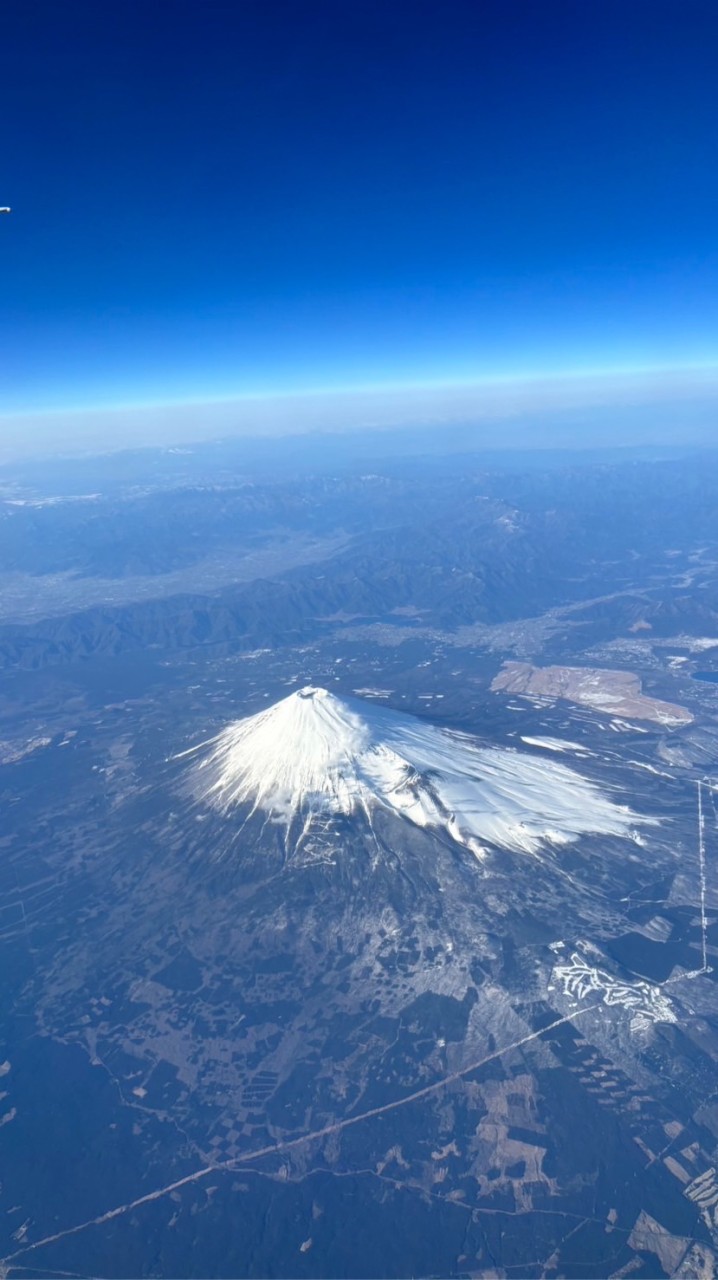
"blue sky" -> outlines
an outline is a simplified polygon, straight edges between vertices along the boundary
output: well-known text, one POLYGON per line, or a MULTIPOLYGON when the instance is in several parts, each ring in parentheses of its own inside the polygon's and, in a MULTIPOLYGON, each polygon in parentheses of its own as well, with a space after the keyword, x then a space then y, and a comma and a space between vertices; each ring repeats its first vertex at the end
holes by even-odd
POLYGON ((497 0, 368 1, 326 0, 170 0, 114 5, 11 0, 3 15, 0 201, 14 208, 0 223, 0 413, 213 399, 250 393, 399 384, 717 363, 718 313, 718 8, 713 0, 497 0))

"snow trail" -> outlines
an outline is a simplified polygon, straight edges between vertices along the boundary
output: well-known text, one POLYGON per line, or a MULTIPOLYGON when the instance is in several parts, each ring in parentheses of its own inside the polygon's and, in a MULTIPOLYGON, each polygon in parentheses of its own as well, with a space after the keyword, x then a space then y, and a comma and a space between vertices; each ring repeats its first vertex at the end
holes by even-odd
POLYGON ((698 808, 698 842, 699 864, 700 898, 701 931, 702 943, 702 972, 708 972, 707 949, 706 881, 705 830, 704 814, 702 796, 702 782, 698 779, 697 786, 698 808))

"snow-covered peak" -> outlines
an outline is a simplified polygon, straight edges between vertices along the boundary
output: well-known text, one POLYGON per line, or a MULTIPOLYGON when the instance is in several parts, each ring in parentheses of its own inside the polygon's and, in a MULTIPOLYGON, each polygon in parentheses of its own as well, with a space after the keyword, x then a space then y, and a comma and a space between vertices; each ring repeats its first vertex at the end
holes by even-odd
POLYGON ((531 852, 543 842, 566 843, 587 832, 628 835, 638 819, 628 808, 616 804, 590 782, 564 764, 505 748, 485 747, 472 738, 356 699, 341 699, 324 689, 306 686, 264 711, 229 725, 216 738, 196 749, 195 788, 200 797, 226 814, 237 806, 251 807, 290 827, 297 818, 306 832, 314 820, 383 808, 401 815, 418 826, 438 828, 453 839, 478 851, 486 843, 531 852))
POLYGON ((301 809, 305 802, 322 800, 330 812, 351 813, 355 806, 358 770, 362 759, 372 745, 369 725, 349 706, 324 689, 307 686, 284 699, 268 710, 231 725, 211 744, 214 749, 203 763, 212 778, 207 795, 223 809, 246 802, 286 818, 301 809))

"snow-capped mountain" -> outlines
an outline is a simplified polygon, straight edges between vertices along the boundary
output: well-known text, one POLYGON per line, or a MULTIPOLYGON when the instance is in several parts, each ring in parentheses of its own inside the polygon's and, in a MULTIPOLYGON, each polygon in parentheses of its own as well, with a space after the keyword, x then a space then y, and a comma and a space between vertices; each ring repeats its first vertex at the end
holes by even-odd
POLYGON ((487 747, 466 734, 440 728, 416 718, 354 699, 341 699, 322 688, 306 687, 287 697, 269 709, 229 725, 217 737, 193 749, 193 789, 199 798, 228 816, 235 808, 260 812, 290 830, 299 822, 303 834, 335 815, 365 814, 370 820, 376 809, 392 812, 423 828, 433 829, 480 854, 488 844, 526 853, 536 851, 542 843, 565 844, 588 832, 628 837, 641 819, 568 766, 508 748, 487 747))

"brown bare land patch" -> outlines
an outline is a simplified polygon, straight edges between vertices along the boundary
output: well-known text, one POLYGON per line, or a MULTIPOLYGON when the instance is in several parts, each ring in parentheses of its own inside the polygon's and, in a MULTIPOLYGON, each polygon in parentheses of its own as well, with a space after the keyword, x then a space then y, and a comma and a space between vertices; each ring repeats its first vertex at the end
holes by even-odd
POLYGON ((527 663, 508 661, 491 683, 492 691, 531 696, 562 699, 586 706, 602 713, 625 718, 647 720, 669 726, 683 725, 693 722, 693 716, 688 710, 678 705, 654 699, 643 694, 639 676, 632 672, 597 668, 578 668, 559 666, 537 667, 527 663))

